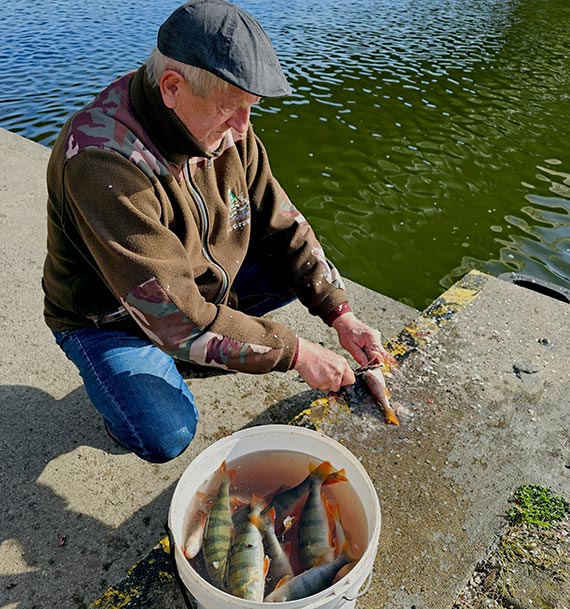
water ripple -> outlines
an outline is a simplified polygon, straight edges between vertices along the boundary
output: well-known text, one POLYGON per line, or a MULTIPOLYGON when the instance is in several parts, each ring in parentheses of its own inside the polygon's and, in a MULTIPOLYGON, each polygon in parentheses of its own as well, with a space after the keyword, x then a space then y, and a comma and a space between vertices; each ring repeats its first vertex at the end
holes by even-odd
MULTIPOLYGON (((328 252, 346 276, 420 309, 470 267, 495 274, 516 269, 559 283, 569 282, 569 202, 570 76, 567 41, 570 37, 570 8, 564 0, 538 4, 529 0, 378 0, 318 0, 310 5, 300 0, 244 0, 238 3, 256 15, 270 34, 294 91, 288 99, 263 101, 251 116, 268 149, 276 175, 319 233, 328 252)), ((179 1, 102 4, 93 0, 73 4, 59 0, 37 3, 15 0, 0 7, 0 34, 4 42, 0 55, 4 68, 0 74, 0 125, 50 146, 67 116, 87 102, 113 78, 139 65, 153 48, 157 26, 179 1)))

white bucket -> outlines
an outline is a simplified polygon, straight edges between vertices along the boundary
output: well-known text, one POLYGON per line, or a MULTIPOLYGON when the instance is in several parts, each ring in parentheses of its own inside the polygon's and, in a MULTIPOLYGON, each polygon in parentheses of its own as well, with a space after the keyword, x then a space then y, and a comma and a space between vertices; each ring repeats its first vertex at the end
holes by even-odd
POLYGON ((286 425, 268 425, 244 429, 214 443, 197 456, 189 465, 180 479, 173 494, 168 517, 169 526, 174 542, 174 555, 179 576, 187 590, 196 600, 200 609, 353 609, 357 598, 365 592, 362 588, 370 580, 378 545, 381 523, 381 515, 378 497, 366 470, 351 452, 342 445, 321 433, 298 427, 286 425), (337 469, 344 468, 348 479, 361 500, 366 512, 368 535, 368 544, 361 558, 345 577, 322 592, 303 599, 284 602, 266 603, 237 598, 218 589, 202 578, 193 568, 183 554, 181 548, 184 541, 186 513, 196 493, 214 474, 223 460, 229 461, 260 451, 276 451, 280 450, 298 452, 320 460, 329 460, 337 469))

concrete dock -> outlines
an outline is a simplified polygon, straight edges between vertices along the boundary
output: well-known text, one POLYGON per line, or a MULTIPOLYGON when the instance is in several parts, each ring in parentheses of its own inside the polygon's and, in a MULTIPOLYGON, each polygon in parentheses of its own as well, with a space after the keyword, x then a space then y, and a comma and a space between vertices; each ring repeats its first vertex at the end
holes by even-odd
MULTIPOLYGON (((188 380, 202 415, 196 439, 182 456, 165 466, 146 463, 117 447, 106 435, 100 419, 86 397, 79 375, 57 347, 43 321, 41 279, 46 237, 45 171, 49 149, 0 129, 0 282, 5 303, 0 314, 0 470, 2 517, 0 521, 0 605, 1 609, 152 608, 184 609, 184 602, 170 569, 164 528, 175 484, 191 460, 210 443, 241 428, 268 423, 298 423, 324 432, 348 447, 363 463, 377 489, 382 509, 382 533, 370 589, 356 604, 362 609, 449 609, 479 562, 493 545, 513 491, 522 484, 540 484, 570 498, 570 305, 547 296, 480 273, 469 273, 422 313, 349 281, 349 295, 357 315, 380 330, 402 365, 388 382, 402 424, 388 427, 372 403, 322 411, 308 407, 319 394, 309 389, 294 372, 254 376, 239 374, 189 374, 188 380)), ((295 303, 274 315, 306 337, 334 348, 334 332, 295 303)))

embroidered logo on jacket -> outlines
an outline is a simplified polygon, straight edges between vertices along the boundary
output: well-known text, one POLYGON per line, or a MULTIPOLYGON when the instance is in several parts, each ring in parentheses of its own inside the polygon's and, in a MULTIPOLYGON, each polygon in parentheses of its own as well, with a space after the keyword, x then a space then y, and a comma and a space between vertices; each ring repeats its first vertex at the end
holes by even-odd
POLYGON ((236 195, 230 190, 228 190, 228 205, 229 209, 228 232, 231 232, 242 228, 250 223, 250 203, 247 197, 243 194, 236 195))

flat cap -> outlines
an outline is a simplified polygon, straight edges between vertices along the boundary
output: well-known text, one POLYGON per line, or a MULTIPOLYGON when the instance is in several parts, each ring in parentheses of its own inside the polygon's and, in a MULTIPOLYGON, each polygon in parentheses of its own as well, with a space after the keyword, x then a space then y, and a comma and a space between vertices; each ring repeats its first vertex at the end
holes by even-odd
POLYGON ((225 0, 190 0, 175 10, 159 28, 157 43, 158 50, 166 56, 179 61, 208 71, 229 83, 251 94, 261 97, 282 97, 290 94, 291 90, 279 62, 269 37, 257 21, 248 13, 236 5, 225 0))

